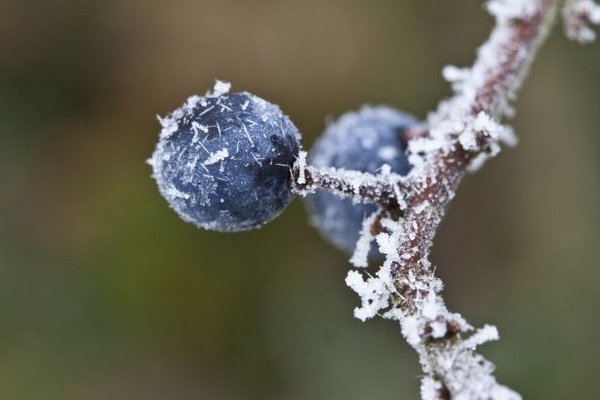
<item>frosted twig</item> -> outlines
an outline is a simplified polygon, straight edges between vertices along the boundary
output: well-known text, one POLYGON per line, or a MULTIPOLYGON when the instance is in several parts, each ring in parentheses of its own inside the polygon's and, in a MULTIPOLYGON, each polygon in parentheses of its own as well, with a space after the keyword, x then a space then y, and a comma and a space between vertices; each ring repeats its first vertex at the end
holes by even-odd
POLYGON ((352 198, 359 202, 378 204, 385 208, 404 210, 405 206, 404 195, 407 189, 406 178, 392 173, 376 175, 349 170, 330 168, 319 168, 308 165, 304 162, 305 154, 301 155, 291 171, 293 188, 296 193, 304 196, 313 192, 319 188, 326 189, 340 196, 352 198))
MULTIPOLYGON (((405 339, 418 353, 423 372, 421 395, 423 399, 499 400, 520 399, 520 395, 495 381, 491 363, 475 352, 476 346, 499 338, 496 328, 488 325, 467 337, 473 329, 461 316, 448 310, 441 295, 443 284, 434 274, 434 269, 429 260, 433 239, 447 207, 466 172, 479 166, 489 157, 499 153, 501 143, 515 144, 516 140, 510 128, 500 124, 502 119, 514 115, 509 103, 514 100, 540 45, 546 38, 564 0, 489 0, 486 7, 496 20, 496 24, 488 40, 479 48, 475 63, 469 68, 445 67, 444 76, 452 85, 454 96, 440 103, 437 110, 429 115, 426 123, 406 133, 412 169, 406 179, 331 169, 319 169, 299 163, 293 169, 294 186, 299 193, 307 193, 321 187, 360 201, 378 203, 387 211, 377 223, 381 226, 374 238, 386 260, 374 277, 355 269, 349 272, 345 282, 361 296, 361 306, 355 309, 355 317, 364 320, 379 315, 398 321, 405 339)), ((600 10, 591 0, 568 0, 563 12, 568 34, 581 41, 590 40, 588 24, 600 22, 600 10)), ((363 230, 362 253, 375 234, 368 229, 368 222, 363 230)), ((354 260, 360 267, 365 264, 364 257, 355 256, 354 260)))
POLYGON ((496 18, 496 25, 486 43, 479 49, 476 61, 470 69, 445 69, 445 76, 452 82, 455 96, 442 102, 436 111, 428 117, 426 133, 409 143, 415 166, 410 176, 410 191, 406 197, 407 207, 400 224, 391 227, 389 235, 394 239, 396 253, 388 254, 385 266, 390 268, 391 280, 398 294, 391 297, 386 315, 399 321, 405 338, 418 352, 424 375, 422 382, 422 398, 427 399, 520 399, 519 395, 496 382, 493 373, 493 365, 474 352, 474 346, 497 337, 490 334, 491 328, 486 328, 471 339, 463 339, 463 334, 473 329, 460 315, 449 312, 441 296, 442 284, 433 274, 433 268, 428 259, 433 239, 449 202, 472 160, 499 152, 498 142, 505 136, 504 128, 497 123, 504 117, 513 114, 508 102, 514 99, 538 48, 545 38, 557 12, 558 0, 497 0, 488 2, 488 9, 496 18), (419 155, 423 148, 427 149, 424 155, 419 155))

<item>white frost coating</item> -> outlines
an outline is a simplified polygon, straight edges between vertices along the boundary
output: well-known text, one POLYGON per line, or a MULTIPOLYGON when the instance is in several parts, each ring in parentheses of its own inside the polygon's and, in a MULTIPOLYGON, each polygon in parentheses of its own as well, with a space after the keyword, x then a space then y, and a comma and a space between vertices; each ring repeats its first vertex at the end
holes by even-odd
MULTIPOLYGON (((355 316, 363 321, 376 315, 381 310, 386 311, 384 317, 401 321, 402 331, 410 345, 417 346, 422 343, 425 326, 442 319, 447 320, 455 320, 465 332, 472 328, 458 315, 448 312, 437 293, 442 289, 441 281, 432 275, 426 279, 418 278, 409 272, 405 279, 405 284, 421 292, 430 294, 415 301, 418 306, 420 316, 405 316, 397 309, 388 309, 393 303, 392 295, 398 295, 391 274, 391 265, 402 257, 397 250, 404 234, 402 228, 397 222, 387 218, 382 218, 381 225, 389 232, 378 234, 376 238, 380 252, 386 256, 386 261, 375 276, 370 276, 365 280, 358 271, 349 271, 346 282, 361 298, 361 307, 355 309, 355 316)), ((436 326, 432 327, 435 332, 436 337, 441 337, 446 334, 445 327, 436 326)), ((413 248, 412 252, 419 251, 413 248)))
POLYGON ((440 393, 443 388, 442 382, 437 381, 430 377, 427 376, 422 379, 421 386, 421 396, 422 400, 440 400, 440 393))
POLYGON ((383 164, 380 169, 381 176, 383 177, 387 177, 392 176, 393 173, 390 165, 386 164, 383 164))
POLYGON ((198 131, 200 131, 204 133, 208 133, 209 132, 209 128, 206 126, 202 125, 195 121, 192 121, 192 129, 196 132, 194 133, 198 133, 198 131))
MULTIPOLYGON (((496 25, 488 41, 477 50, 477 62, 470 68, 460 68, 453 66, 448 66, 443 69, 443 76, 450 83, 455 94, 452 98, 441 102, 437 110, 429 114, 427 120, 430 135, 409 141, 409 160, 414 167, 410 175, 424 175, 431 159, 438 151, 449 152, 457 137, 463 147, 474 154, 475 159, 469 169, 471 171, 477 170, 486 160, 500 151, 500 142, 514 147, 517 141, 512 128, 499 124, 500 119, 513 117, 514 112, 508 102, 515 97, 514 92, 518 89, 532 58, 531 52, 525 51, 517 53, 515 62, 521 63, 524 67, 516 71, 508 71, 514 76, 502 78, 507 82, 512 82, 512 86, 507 88, 506 96, 494 96, 495 103, 490 104, 486 113, 480 112, 474 115, 474 105, 478 105, 480 91, 502 67, 507 47, 510 43, 514 19, 526 19, 534 16, 540 6, 540 0, 490 0, 486 4, 488 10, 496 19, 496 25)), ((587 0, 571 0, 587 4, 581 8, 592 9, 587 0)), ((533 51, 538 47, 539 40, 532 45, 533 51)), ((591 13, 596 19, 596 11, 591 13)), ((548 28, 542 28, 545 33, 548 28)))
POLYGON ((217 80, 216 79, 212 94, 208 94, 209 97, 218 97, 229 92, 231 88, 231 84, 228 82, 217 80))
MULTIPOLYGON (((365 281, 361 272, 355 271, 349 271, 345 283, 361 297, 361 307, 355 308, 354 313, 355 317, 363 321, 377 315, 380 310, 387 310, 392 304, 392 296, 396 291, 391 273, 391 266, 392 262, 397 256, 397 245, 400 239, 401 231, 398 227, 398 223, 383 217, 381 221, 382 226, 387 229, 394 226, 395 230, 388 234, 382 233, 376 237, 380 252, 386 256, 386 260, 374 277, 369 275, 365 281)), ((386 314, 386 318, 391 317, 386 314)))
POLYGON ((484 163, 488 159, 496 155, 500 152, 499 142, 503 142, 513 147, 518 141, 511 128, 500 124, 494 120, 486 113, 482 111, 474 118, 469 120, 460 131, 462 132, 458 137, 458 141, 465 150, 476 153, 479 153, 472 162, 473 165, 469 165, 468 169, 469 173, 478 170, 484 163), (487 152, 481 152, 481 142, 485 140, 488 145, 487 152))
POLYGON ((489 159, 489 155, 485 154, 486 153, 481 153, 474 157, 469 164, 466 170, 470 173, 474 173, 481 169, 489 159))
POLYGON ((468 122, 463 130, 463 133, 459 135, 459 141, 465 150, 470 151, 474 151, 478 150, 479 146, 477 142, 478 136, 487 136, 496 141, 503 135, 503 132, 506 128, 495 121, 487 114, 481 110, 476 117, 468 122))
POLYGON ((189 97, 186 101, 183 106, 175 110, 171 115, 164 117, 157 116, 162 128, 158 138, 161 140, 163 140, 169 137, 179 129, 178 122, 183 116, 191 113, 198 103, 203 101, 203 98, 195 95, 189 97))
POLYGON ((359 238, 352 256, 349 261, 353 265, 358 268, 363 268, 368 267, 368 257, 374 237, 371 232, 371 228, 379 214, 378 210, 364 220, 363 223, 359 238))
POLYGON ((450 83, 459 82, 463 81, 469 77, 470 72, 470 68, 461 68, 449 65, 444 67, 442 71, 442 75, 446 81, 450 83))
POLYGON ((421 386, 421 395, 423 399, 438 399, 441 391, 446 390, 452 393, 453 399, 471 400, 476 399, 517 400, 521 397, 514 392, 498 384, 492 374, 494 366, 480 356, 472 352, 473 348, 488 341, 498 339, 497 331, 494 327, 486 326, 470 337, 451 348, 446 349, 442 346, 437 350, 428 348, 427 331, 431 339, 443 339, 448 333, 448 324, 444 321, 453 321, 462 333, 473 329, 460 315, 449 312, 438 294, 442 288, 441 281, 433 275, 417 277, 409 273, 406 277, 402 278, 402 285, 413 291, 428 294, 414 299, 416 313, 406 315, 400 308, 394 307, 394 300, 400 296, 391 275, 391 264, 400 258, 396 250, 402 237, 402 229, 397 222, 384 218, 381 225, 391 233, 378 235, 378 243, 383 244, 379 250, 387 256, 385 262, 375 276, 369 276, 365 279, 364 274, 353 270, 348 273, 345 283, 360 295, 362 305, 354 310, 355 317, 363 321, 383 312, 383 318, 400 321, 401 331, 407 342, 418 351, 425 374, 421 386), (429 375, 435 369, 437 375, 443 368, 443 374, 448 383, 447 388, 429 375))
POLYGON ((596 33, 590 27, 591 24, 596 25, 600 24, 600 6, 591 0, 569 0, 563 8, 562 13, 565 29, 566 36, 571 40, 575 40, 581 43, 588 43, 593 42, 596 38, 596 33))
POLYGON ((395 244, 392 239, 390 234, 385 233, 381 233, 376 236, 376 241, 379 247, 380 251, 384 254, 391 254, 397 250, 398 249, 394 247, 395 244))
POLYGON ((429 324, 432 330, 431 329, 431 334, 432 338, 436 339, 440 339, 445 337, 448 332, 448 329, 446 324, 442 321, 435 321, 429 324))
POLYGON ((498 136, 499 141, 510 147, 516 147, 519 141, 518 137, 515 133, 512 127, 505 125, 504 125, 502 130, 499 133, 499 138, 498 136))
POLYGON ((487 3, 487 8, 489 12, 497 18, 505 21, 516 18, 525 18, 533 15, 536 11, 538 6, 535 1, 529 0, 492 0, 487 3))
POLYGON ((166 195, 173 199, 181 198, 182 199, 189 199, 190 197, 189 193, 184 193, 180 191, 173 186, 169 186, 165 191, 166 195))
MULTIPOLYGON (((451 83, 456 95, 451 99, 441 103, 436 113, 429 115, 429 125, 437 128, 438 132, 434 136, 438 138, 462 132, 455 127, 462 125, 471 118, 471 105, 475 103, 475 97, 477 93, 477 89, 483 87, 490 71, 495 71, 501 64, 502 52, 497 51, 507 42, 507 38, 510 34, 511 19, 518 17, 523 18, 533 14, 538 6, 537 1, 527 0, 492 0, 487 3, 487 7, 491 14, 496 17, 496 26, 489 40, 477 50, 477 61, 472 68, 459 68, 451 66, 445 68, 443 72, 444 77, 451 83)), ((498 120, 508 112, 507 104, 501 104, 493 118, 498 120)), ((522 59, 527 59, 528 54, 521 54, 522 59)))
POLYGON ((361 307, 354 308, 354 316, 358 319, 364 322, 368 319, 376 316, 380 310, 387 309, 390 305, 389 301, 391 293, 395 290, 392 282, 390 269, 384 265, 380 269, 375 276, 370 277, 365 280, 360 272, 352 270, 348 272, 345 283, 361 297, 361 307))
POLYGON ((391 146, 387 146, 380 149, 378 152, 379 157, 387 161, 391 161, 392 160, 397 156, 398 152, 398 151, 395 147, 391 146))
POLYGON ((296 162, 296 166, 298 167, 299 172, 298 183, 302 185, 306 184, 306 170, 307 164, 306 160, 307 156, 307 152, 305 151, 300 151, 296 162))
POLYGON ((401 332, 405 338, 408 344, 415 348, 419 346, 422 340, 421 335, 421 324, 418 318, 413 316, 405 316, 399 315, 394 317, 400 322, 401 326, 401 332))
POLYGON ((227 148, 224 148, 220 150, 210 154, 210 155, 203 164, 206 166, 215 164, 226 159, 228 156, 229 158, 229 152, 227 148))
POLYGON ((480 329, 463 342, 463 346, 467 348, 474 349, 483 344, 488 342, 495 341, 499 340, 499 334, 497 328, 494 326, 488 325, 484 325, 484 327, 480 329))
MULTIPOLYGON (((306 182, 305 177, 299 176, 297 182, 304 186, 294 188, 295 193, 304 196, 314 192, 321 186, 327 187, 328 190, 342 198, 351 198, 358 203, 364 201, 359 192, 360 187, 379 187, 384 183, 395 184, 407 181, 405 177, 389 171, 384 175, 375 175, 352 170, 341 169, 328 167, 315 167, 311 165, 307 165, 305 160, 303 165, 301 159, 302 153, 300 151, 298 159, 294 165, 294 168, 298 168, 300 174, 308 170, 313 177, 318 176, 322 182, 318 185, 304 185, 306 182), (335 181, 339 183, 340 187, 335 187, 328 185, 335 181), (352 190, 353 196, 349 196, 349 190, 352 190), (303 182, 299 182, 302 178, 303 182)), ((399 192, 397 200, 400 204, 404 204, 403 194, 399 192)))
POLYGON ((160 134, 161 138, 170 136, 178 130, 178 126, 177 122, 173 119, 168 117, 162 118, 159 116, 157 116, 162 128, 160 134))

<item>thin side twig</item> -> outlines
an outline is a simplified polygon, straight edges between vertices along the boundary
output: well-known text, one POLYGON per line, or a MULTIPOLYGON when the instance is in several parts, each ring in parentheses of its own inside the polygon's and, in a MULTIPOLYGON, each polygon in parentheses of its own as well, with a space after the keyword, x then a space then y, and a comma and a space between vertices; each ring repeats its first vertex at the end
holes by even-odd
POLYGON ((325 189, 342 197, 349 197, 363 203, 375 203, 387 209, 396 209, 403 211, 406 207, 405 194, 408 188, 405 178, 396 174, 376 175, 347 170, 331 168, 319 168, 308 165, 302 166, 297 162, 291 172, 294 189, 297 194, 305 196, 313 192, 317 189, 325 189))

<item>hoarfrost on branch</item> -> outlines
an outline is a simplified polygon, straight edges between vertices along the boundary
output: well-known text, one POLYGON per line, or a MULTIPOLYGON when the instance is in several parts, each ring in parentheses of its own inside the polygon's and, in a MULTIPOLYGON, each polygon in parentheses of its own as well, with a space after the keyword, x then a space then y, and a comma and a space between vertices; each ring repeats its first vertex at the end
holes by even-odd
POLYGON ((378 315, 399 322, 404 339, 417 351, 422 369, 421 394, 422 399, 480 399, 509 400, 522 398, 518 393, 498 383, 493 375, 494 366, 475 351, 478 346, 500 338, 497 329, 491 325, 475 330, 461 315, 448 310, 441 295, 443 284, 434 274, 429 255, 435 233, 447 206, 466 172, 478 169, 486 160, 499 153, 501 144, 516 145, 516 138, 511 128, 502 124, 502 120, 515 114, 509 103, 514 100, 539 47, 547 36, 561 7, 567 36, 582 42, 592 41, 594 36, 588 25, 600 23, 600 7, 590 0, 491 0, 486 3, 488 11, 495 17, 496 23, 488 40, 478 49, 476 60, 471 68, 445 67, 442 74, 452 86, 454 96, 441 102, 436 110, 428 115, 427 122, 407 133, 409 158, 413 167, 408 176, 402 177, 385 172, 378 175, 328 168, 316 168, 306 164, 304 154, 292 170, 296 192, 304 196, 320 187, 359 201, 379 204, 381 209, 365 220, 361 235, 351 261, 355 267, 365 267, 371 243, 375 242, 386 259, 375 275, 370 275, 363 269, 349 271, 345 283, 361 297, 361 305, 354 310, 355 317, 363 321, 378 315))

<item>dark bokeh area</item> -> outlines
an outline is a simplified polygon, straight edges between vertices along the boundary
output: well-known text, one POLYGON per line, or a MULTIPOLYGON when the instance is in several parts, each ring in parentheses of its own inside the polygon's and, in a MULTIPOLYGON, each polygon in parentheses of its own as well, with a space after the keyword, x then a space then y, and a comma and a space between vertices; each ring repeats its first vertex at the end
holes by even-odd
MULTIPOLYGON (((229 235, 202 231, 178 219, 158 193, 146 163, 160 130, 155 115, 169 113, 190 95, 211 89, 215 77, 232 81, 234 90, 249 90, 280 105, 301 130, 307 149, 323 129, 325 119, 366 103, 395 105, 422 118, 450 91, 439 73, 445 64, 468 65, 492 25, 480 1, 388 0, 218 0, 184 1, 0 0, 0 398, 21 400, 82 399, 388 399, 417 398, 419 371, 415 354, 402 339, 397 325, 384 321, 359 322, 351 317, 358 299, 344 284, 347 259, 323 241, 307 222, 302 202, 296 200, 279 219, 258 231, 229 235)), ((516 105, 518 113, 513 122, 522 142, 465 180, 436 241, 434 257, 445 283, 447 303, 475 324, 497 323, 503 339, 481 349, 498 366, 497 377, 531 399, 597 398, 599 277, 596 251, 600 242, 600 134, 600 53, 597 44, 585 47, 567 41, 557 28, 540 55, 516 105)))

